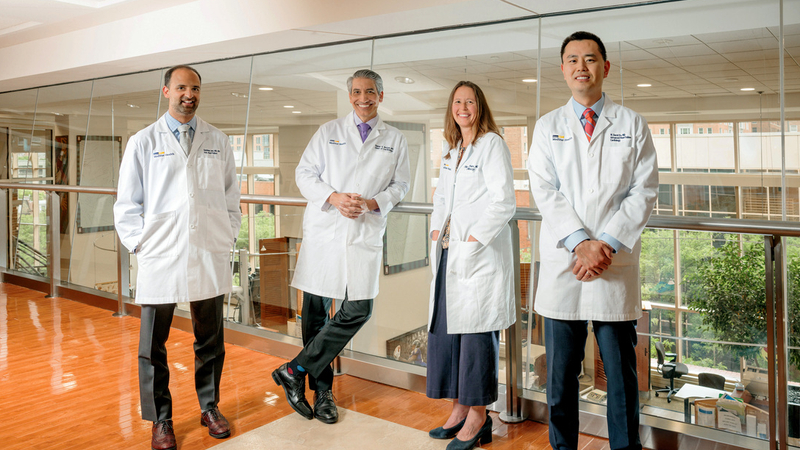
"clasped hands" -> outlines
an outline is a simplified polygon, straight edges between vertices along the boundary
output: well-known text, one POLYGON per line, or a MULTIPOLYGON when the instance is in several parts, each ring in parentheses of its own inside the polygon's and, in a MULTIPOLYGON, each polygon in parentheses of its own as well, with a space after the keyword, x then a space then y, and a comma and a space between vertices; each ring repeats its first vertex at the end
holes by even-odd
POLYGON ((578 281, 588 281, 601 275, 611 265, 614 254, 613 248, 607 242, 596 240, 584 240, 573 249, 577 259, 572 271, 578 281))
POLYGON ((332 193, 329 197, 327 201, 337 209, 343 216, 351 219, 355 219, 366 212, 377 209, 377 203, 374 199, 366 200, 356 193, 332 193))

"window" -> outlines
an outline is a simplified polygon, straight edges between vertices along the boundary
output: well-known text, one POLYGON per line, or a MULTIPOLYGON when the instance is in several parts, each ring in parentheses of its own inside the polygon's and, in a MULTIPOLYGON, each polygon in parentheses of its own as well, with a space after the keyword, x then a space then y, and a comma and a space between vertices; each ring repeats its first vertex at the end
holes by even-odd
POLYGON ((712 129, 713 128, 709 127, 707 129, 707 134, 712 134, 712 129))
POLYGON ((704 128, 700 127, 699 129, 698 127, 698 134, 704 134, 704 128))
POLYGON ((679 134, 683 134, 686 135, 691 134, 691 128, 689 127, 683 127, 683 126, 679 128, 679 134))
POLYGON ((666 134, 665 131, 664 127, 663 129, 662 127, 659 131, 659 134, 663 135, 666 134))

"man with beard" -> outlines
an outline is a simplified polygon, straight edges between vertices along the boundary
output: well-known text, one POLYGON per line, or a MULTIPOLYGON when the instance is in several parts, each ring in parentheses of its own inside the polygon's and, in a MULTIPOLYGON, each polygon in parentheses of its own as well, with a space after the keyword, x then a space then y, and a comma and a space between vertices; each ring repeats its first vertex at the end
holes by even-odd
POLYGON ((199 104, 201 80, 199 73, 189 66, 175 66, 165 73, 163 94, 169 101, 168 112, 157 121, 129 139, 121 165, 117 201, 114 207, 115 224, 122 244, 138 256, 137 303, 141 305, 141 318, 138 363, 142 418, 153 422, 151 447, 155 450, 176 449, 176 441, 172 424, 172 401, 168 386, 169 372, 165 345, 177 302, 189 302, 195 339, 195 385, 201 411, 200 422, 214 439, 230 436, 230 425, 218 409, 220 381, 225 353, 223 330, 223 298, 231 289, 230 251, 241 226, 240 199, 233 153, 227 136, 194 115, 199 104))

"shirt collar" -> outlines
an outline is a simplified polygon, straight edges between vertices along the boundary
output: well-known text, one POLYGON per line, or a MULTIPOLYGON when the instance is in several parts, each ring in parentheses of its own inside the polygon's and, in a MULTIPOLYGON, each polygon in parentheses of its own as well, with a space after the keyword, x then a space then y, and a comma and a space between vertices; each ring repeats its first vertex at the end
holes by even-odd
MULTIPOLYGON (((183 124, 173 117, 167 112, 166 116, 166 120, 168 127, 173 134, 177 133, 178 127, 183 124)), ((194 131, 196 128, 197 119, 195 115, 188 123, 190 125, 190 129, 194 131)))
MULTIPOLYGON (((583 120, 583 114, 586 109, 587 108, 579 103, 572 96, 571 100, 571 104, 575 113, 579 119, 583 120)), ((605 96, 604 92, 600 100, 590 107, 599 118, 602 111, 604 104, 605 96)))
MULTIPOLYGON (((371 119, 366 122, 370 127, 370 129, 374 129, 377 124, 379 116, 377 114, 375 117, 371 119)), ((361 123, 364 123, 359 117, 354 110, 352 114, 354 119, 354 123, 357 125, 361 123)))

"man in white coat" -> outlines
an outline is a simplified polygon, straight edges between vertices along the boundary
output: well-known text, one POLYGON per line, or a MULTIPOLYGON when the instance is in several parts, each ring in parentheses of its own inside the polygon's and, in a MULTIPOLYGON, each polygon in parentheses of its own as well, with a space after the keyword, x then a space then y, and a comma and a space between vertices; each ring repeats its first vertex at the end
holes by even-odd
POLYGON ((528 165, 532 194, 543 218, 540 240, 541 269, 535 303, 535 311, 545 317, 545 335, 547 358, 547 393, 550 421, 550 443, 553 449, 577 449, 579 424, 579 377, 588 333, 586 324, 590 319, 608 380, 607 413, 610 447, 614 449, 640 449, 638 391, 635 348, 637 340, 635 325, 641 314, 639 271, 640 236, 651 213, 657 195, 658 179, 655 148, 646 121, 638 114, 613 102, 601 90, 610 67, 602 41, 592 33, 578 32, 566 37, 561 48, 563 74, 573 98, 564 106, 543 116, 536 125, 528 165))
POLYGON ((194 115, 199 104, 201 79, 197 71, 188 66, 175 66, 165 73, 163 94, 169 101, 168 112, 157 121, 129 139, 120 169, 117 199, 114 207, 115 225, 122 244, 138 256, 137 303, 141 305, 141 318, 138 363, 142 418, 153 422, 151 447, 156 450, 175 449, 176 444, 172 423, 172 403, 170 394, 166 347, 176 302, 189 302, 195 339, 195 384, 201 412, 200 422, 214 438, 224 438, 230 435, 230 425, 218 409, 220 381, 225 353, 223 330, 223 296, 231 290, 230 251, 241 226, 240 197, 233 153, 226 135, 194 115))
POLYGON ((332 394, 333 373, 330 364, 371 315, 373 298, 377 295, 384 234, 388 213, 405 195, 409 188, 409 164, 406 138, 399 130, 384 123, 378 115, 378 107, 383 98, 382 77, 370 70, 360 70, 347 80, 350 102, 355 112, 321 126, 307 146, 296 170, 296 182, 303 196, 308 200, 303 223, 303 238, 292 286, 304 292, 302 310, 302 328, 304 347, 292 361, 276 369, 272 375, 275 382, 283 387, 289 404, 306 419, 316 418, 325 423, 338 422, 338 413, 332 394), (306 375, 315 394, 313 411, 305 397, 306 375), (329 319, 328 312, 334 299, 344 299, 335 315, 329 319))

